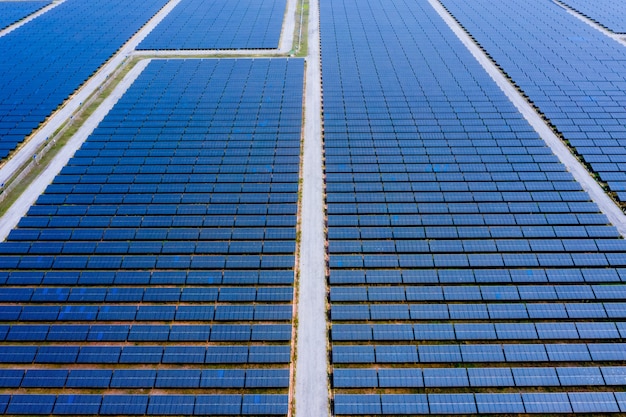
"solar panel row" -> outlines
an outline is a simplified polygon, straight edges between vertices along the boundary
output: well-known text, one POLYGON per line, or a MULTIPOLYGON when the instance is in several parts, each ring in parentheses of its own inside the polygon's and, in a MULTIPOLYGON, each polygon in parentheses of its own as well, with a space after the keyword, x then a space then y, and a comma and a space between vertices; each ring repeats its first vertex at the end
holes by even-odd
POLYGON ((8 414, 53 415, 229 415, 237 414, 248 415, 283 415, 287 413, 287 402, 286 395, 270 394, 218 395, 111 395, 65 394, 56 395, 46 394, 16 394, 0 396, 0 412, 8 414))
MULTIPOLYGON (((530 319, 557 319, 567 321, 573 319, 622 318, 626 317, 626 303, 527 303, 511 303, 473 304, 465 303, 453 304, 431 303, 426 299, 424 304, 395 304, 391 303, 377 304, 353 304, 335 303, 331 304, 331 320, 337 321, 398 320, 425 321, 436 320, 440 321, 451 320, 514 320, 518 322, 530 319)), ((12 317, 16 317, 20 311, 11 312, 12 317)))
POLYGON ((332 359, 334 363, 342 364, 351 363, 357 364, 378 363, 456 363, 521 362, 572 362, 579 366, 586 366, 585 362, 620 361, 626 360, 625 344, 616 342, 610 343, 549 343, 541 344, 521 343, 499 344, 431 344, 427 343, 418 345, 356 345, 334 344, 332 350, 332 359))
POLYGON ((13 389, 22 388, 65 388, 99 389, 114 388, 124 389, 137 388, 147 389, 156 388, 166 389, 189 388, 285 388, 289 386, 289 369, 186 369, 182 370, 172 369, 119 369, 115 370, 105 369, 82 369, 78 370, 56 369, 31 369, 26 371, 19 369, 1 369, 0 374, 0 387, 13 389))
MULTIPOLYGON (((120 325, 102 328, 98 325, 90 326, 84 325, 77 328, 60 325, 28 325, 17 324, 9 326, 0 326, 0 340, 10 342, 24 342, 71 340, 78 341, 99 341, 103 340, 114 341, 144 342, 169 341, 174 342, 181 341, 216 342, 229 341, 289 341, 291 337, 291 326, 284 324, 228 324, 198 325, 135 324, 131 327, 120 325), (61 331, 73 331, 60 337, 57 333, 61 331)), ((232 317, 238 321, 252 321, 252 318, 242 317, 232 317)), ((120 314, 119 318, 111 317, 110 320, 123 321, 127 318, 120 314)), ((30 317, 25 317, 20 321, 30 321, 30 317)), ((48 320, 55 320, 48 316, 48 320)))
POLYGON ((50 255, 32 256, 10 256, 0 257, 0 268, 9 269, 31 270, 36 269, 73 270, 93 269, 114 270, 127 269, 131 270, 156 268, 161 269, 220 269, 224 268, 237 269, 277 269, 294 267, 294 256, 283 256, 271 255, 257 256, 251 255, 233 256, 189 255, 181 250, 184 255, 163 255, 125 256, 118 255, 102 256, 54 256, 54 250, 50 255))
MULTIPOLYGON (((72 321, 167 321, 246 321, 250 320, 259 321, 290 321, 292 316, 292 307, 288 304, 269 305, 265 304, 249 305, 228 305, 208 306, 203 301, 203 305, 142 305, 138 307, 134 305, 129 306, 113 305, 81 305, 58 307, 60 306, 34 306, 28 305, 23 307, 14 305, 6 306, 0 306, 0 321, 8 322, 18 320, 23 322, 32 321, 51 321, 55 322, 72 321)), ((168 299, 157 301, 172 301, 168 299)))
POLYGON ((516 323, 483 323, 425 324, 334 324, 331 333, 331 341, 398 341, 477 340, 521 340, 588 339, 592 340, 609 339, 617 340, 626 337, 626 322, 603 322, 599 323, 579 322, 574 323, 566 322, 516 323))
MULTIPOLYGON (((190 288, 183 288, 183 292, 188 292, 188 296, 197 291, 212 295, 213 299, 217 298, 218 289, 204 288, 191 288, 195 285, 209 286, 214 285, 266 285, 270 284, 279 285, 289 285, 293 283, 293 271, 284 270, 272 271, 225 270, 221 271, 104 271, 88 271, 0 271, 0 283, 5 286, 0 290, 0 294, 15 292, 12 296, 17 297, 22 301, 28 301, 34 293, 39 294, 31 301, 44 301, 48 296, 57 301, 56 294, 60 297, 69 292, 70 296, 65 301, 80 301, 83 296, 88 297, 92 294, 100 294, 92 297, 100 297, 100 301, 104 300, 110 288, 83 288, 79 286, 107 285, 107 287, 120 286, 145 285, 149 284, 161 286, 166 285, 178 285, 187 284, 190 288), (21 286, 49 285, 72 285, 72 288, 34 288, 10 289, 10 286, 21 286)), ((172 289, 158 289, 154 288, 149 291, 156 293, 175 291, 172 289)), ((4 243, 1 247, 11 247, 11 244, 4 243)), ((89 302, 89 297, 84 299, 89 302)))
MULTIPOLYGON (((225 344, 207 346, 203 345, 160 344, 156 345, 119 346, 107 344, 117 340, 115 329, 101 328, 99 333, 88 342, 99 342, 94 345, 36 345, 36 340, 31 339, 30 344, 13 345, 4 343, 0 346, 1 362, 9 364, 30 364, 34 363, 63 364, 75 363, 80 364, 174 364, 253 364, 290 363, 290 346, 283 344, 270 345, 248 344, 231 345, 225 344)), ((187 342, 179 340, 172 342, 187 342)))
MULTIPOLYGON (((489 253, 468 255, 451 253, 428 254, 424 255, 418 254, 407 255, 394 253, 390 255, 330 255, 330 267, 347 268, 395 268, 399 267, 408 268, 444 268, 448 267, 452 268, 475 267, 479 268, 508 267, 520 267, 527 268, 535 266, 548 267, 581 267, 585 268, 594 267, 621 267, 626 266, 626 257, 623 252, 615 253, 580 253, 563 251, 564 253, 557 252, 541 253, 529 253, 524 256, 520 254, 495 254, 489 253)), ((545 235, 546 239, 550 237, 550 233, 545 235)))
MULTIPOLYGON (((521 285, 473 285, 471 280, 468 285, 460 278, 456 286, 454 281, 446 281, 446 285, 424 285, 432 283, 428 282, 421 284, 417 282, 411 283, 416 285, 360 285, 356 286, 336 285, 331 288, 329 300, 339 302, 364 301, 381 302, 407 301, 493 301, 520 300, 529 301, 568 300, 572 301, 581 300, 589 301, 594 300, 620 300, 624 298, 625 285, 612 283, 599 284, 521 285)), ((599 317, 606 317, 600 304, 595 303, 585 306, 574 304, 568 304, 566 310, 574 312, 578 309, 585 308, 589 311, 596 310, 599 317)))
MULTIPOLYGON (((499 269, 428 269, 424 270, 406 269, 382 269, 358 270, 338 269, 330 271, 330 284, 389 284, 393 283, 418 284, 456 284, 460 283, 499 284, 515 283, 524 284, 539 284, 537 285, 518 285, 517 289, 519 296, 528 299, 533 297, 542 298, 537 295, 543 292, 553 295, 558 287, 560 297, 567 298, 568 287, 560 285, 542 285, 549 283, 575 283, 577 287, 571 287, 573 292, 584 291, 592 298, 594 291, 602 291, 602 286, 591 287, 582 283, 602 282, 607 283, 616 283, 625 280, 626 270, 619 268, 611 268, 595 269, 591 268, 545 269, 536 268, 530 269, 499 269)), ((606 239, 607 248, 611 248, 614 242, 620 248, 622 240, 611 240, 606 239)), ((554 296, 547 295, 547 299, 554 299, 554 296)), ((617 289, 617 287, 606 287, 610 289, 617 289)), ((507 288, 513 291, 513 286, 507 288)), ((491 287, 485 286, 486 291, 491 287)))
POLYGON ((335 399, 335 413, 339 415, 378 415, 433 414, 447 415, 456 414, 485 414, 532 413, 595 413, 618 412, 626 410, 626 397, 623 392, 581 392, 559 393, 522 393, 442 394, 384 394, 380 395, 356 394, 336 394, 335 399))
POLYGON ((623 385, 626 378, 626 367, 522 367, 466 368, 393 368, 363 369, 336 368, 333 373, 333 387, 338 388, 410 388, 437 387, 441 388, 458 387, 529 387, 540 386, 544 387, 553 386, 580 386, 623 385))

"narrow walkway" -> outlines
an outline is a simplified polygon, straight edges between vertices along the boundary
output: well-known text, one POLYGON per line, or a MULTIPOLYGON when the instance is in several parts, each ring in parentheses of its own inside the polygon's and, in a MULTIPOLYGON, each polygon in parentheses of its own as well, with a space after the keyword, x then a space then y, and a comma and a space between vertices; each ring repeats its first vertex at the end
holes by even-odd
POLYGON ((626 47, 626 39, 623 33, 621 34, 615 33, 609 30, 585 16, 583 15, 566 4, 558 0, 553 0, 554 3, 561 7, 565 10, 570 14, 607 36, 620 43, 626 47))
POLYGON ((328 397, 326 321, 326 301, 324 231, 322 151, 321 134, 321 84, 319 22, 319 6, 317 0, 311 0, 309 9, 308 48, 306 71, 305 135, 304 140, 302 214, 300 252, 300 266, 298 308, 298 331, 295 390, 296 404, 295 417, 321 417, 328 416, 329 404, 328 397))
POLYGON ((145 68, 151 60, 143 60, 136 65, 124 78, 88 119, 54 158, 49 165, 30 185, 27 189, 12 205, 2 218, 0 225, 0 241, 4 241, 10 232, 42 193, 60 171, 111 109, 124 94, 145 68))
POLYGON ((45 123, 33 136, 21 145, 17 152, 8 159, 0 169, 0 184, 5 184, 13 175, 30 161, 32 157, 46 140, 53 136, 54 132, 62 126, 82 105, 115 71, 145 37, 181 0, 172 0, 165 6, 138 32, 92 77, 82 86, 76 94, 72 97, 55 113, 45 123))
POLYGON ((4 36, 13 31, 24 25, 45 13, 65 2, 67 0, 57 0, 59 1, 54 1, 50 4, 44 7, 36 12, 17 22, 11 25, 0 31, 0 37, 4 36))
POLYGON ((618 230, 622 236, 626 237, 626 216, 622 211, 605 192, 585 168, 571 153, 569 149, 555 134, 526 100, 504 76, 495 65, 469 36, 465 31, 443 7, 438 0, 428 0, 431 5, 477 60, 529 123, 537 132, 573 176, 599 207, 600 211, 607 216, 609 220, 618 230))
POLYGON ((281 53, 286 53, 290 52, 293 46, 295 23, 296 10, 297 0, 288 0, 283 23, 282 28, 278 52, 281 53))

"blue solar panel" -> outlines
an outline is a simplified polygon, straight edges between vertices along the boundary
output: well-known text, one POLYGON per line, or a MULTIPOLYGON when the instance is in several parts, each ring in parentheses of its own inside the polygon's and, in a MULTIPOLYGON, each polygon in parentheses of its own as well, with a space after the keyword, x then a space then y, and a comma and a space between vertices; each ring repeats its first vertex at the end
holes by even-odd
POLYGON ((469 382, 466 369, 462 368, 457 369, 441 368, 435 368, 429 369, 427 368, 423 370, 424 383, 425 387, 469 387, 469 382))
POLYGON ((244 388, 245 374, 244 370, 232 369, 227 369, 225 370, 203 370, 201 374, 200 386, 208 388, 244 388))
POLYGON ((194 415, 233 415, 240 414, 241 410, 242 398, 240 395, 197 395, 195 402, 194 415))
POLYGON ((586 344, 575 344, 546 344, 545 347, 547 353, 550 361, 590 361, 591 359, 590 352, 586 344))
POLYGON ((335 363, 372 363, 375 361, 374 346, 351 346, 335 345, 332 349, 332 361, 335 363))
POLYGON ((149 397, 147 412, 148 414, 157 415, 191 415, 193 412, 195 401, 195 397, 187 395, 154 395, 149 397))
POLYGON ((369 395, 347 394, 337 394, 335 397, 335 403, 334 410, 335 414, 340 415, 378 414, 382 413, 381 405, 381 399, 379 395, 369 395))
POLYGON ((108 388, 112 375, 112 370, 102 370, 92 369, 86 370, 80 369, 70 370, 66 383, 66 388, 108 388))
POLYGON ((102 403, 100 413, 104 415, 122 415, 126 414, 131 415, 141 415, 145 414, 147 410, 148 400, 149 397, 145 395, 105 395, 102 400, 102 403))
POLYGON ((522 393, 522 399, 527 413, 565 413, 572 412, 570 402, 566 393, 522 393))
POLYGON ((32 369, 27 371, 23 378, 21 386, 27 388, 60 388, 64 387, 68 372, 67 370, 58 369, 32 369))
POLYGON ((410 414, 428 414, 428 403, 426 395, 414 395, 406 394, 402 395, 384 394, 381 397, 382 413, 386 415, 401 414, 399 415, 410 414))
POLYGON ((372 369, 335 369, 333 376, 333 386, 340 388, 343 387, 351 387, 374 388, 378 386, 378 380, 376 371, 372 369))
POLYGON ((602 367, 601 369, 602 375, 607 385, 622 385, 626 379, 626 373, 624 367, 616 366, 611 367, 602 367))
POLYGON ((515 385, 519 387, 530 386, 559 386, 560 384, 556 372, 554 368, 527 368, 511 368, 515 381, 515 385))
POLYGON ((514 383, 510 368, 470 368, 467 370, 471 386, 476 387, 480 387, 484 386, 488 387, 509 386, 513 386, 514 383))
POLYGON ((484 414, 517 413, 524 413, 525 409, 520 394, 514 393, 505 394, 477 393, 475 397, 478 413, 484 414))
POLYGON ((56 397, 55 395, 39 395, 17 394, 11 396, 11 399, 6 410, 7 413, 14 414, 49 414, 52 412, 56 397))
POLYGON ((113 388, 140 388, 149 389, 153 387, 155 382, 156 374, 156 370, 132 370, 120 369, 114 371, 109 385, 113 388))
POLYGON ((288 409, 288 396, 279 394, 244 394, 242 404, 242 414, 256 414, 279 415, 286 414, 288 409))
POLYGON ((620 410, 617 404, 613 393, 609 392, 577 392, 573 393, 568 393, 568 395, 572 408, 575 413, 581 413, 586 412, 591 413, 614 412, 619 412, 620 410))
POLYGON ((477 412, 474 397, 472 394, 428 394, 428 400, 430 408, 430 412, 436 414, 473 414, 477 412))
POLYGON ((558 367, 556 369, 561 385, 564 386, 602 385, 606 384, 603 378, 599 368, 595 367, 558 367))
POLYGON ((0 373, 0 386, 4 388, 12 388, 17 389, 20 385, 24 374, 24 370, 12 369, 3 369, 0 373))
POLYGON ((102 396, 98 395, 75 395, 72 394, 68 395, 60 395, 57 397, 53 411, 54 414, 65 415, 81 414, 90 415, 98 415, 100 409, 102 400, 102 396))

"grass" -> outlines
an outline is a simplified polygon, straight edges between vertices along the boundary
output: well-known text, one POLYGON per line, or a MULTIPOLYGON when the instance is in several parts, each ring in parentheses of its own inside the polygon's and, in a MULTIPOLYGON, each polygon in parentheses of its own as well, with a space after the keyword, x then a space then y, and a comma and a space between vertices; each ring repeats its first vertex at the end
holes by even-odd
POLYGON ((309 11, 309 0, 300 0, 298 6, 300 12, 296 14, 296 19, 294 43, 292 50, 295 52, 293 56, 300 57, 305 57, 308 53, 308 33, 309 11), (297 41, 296 38, 300 38, 297 41))

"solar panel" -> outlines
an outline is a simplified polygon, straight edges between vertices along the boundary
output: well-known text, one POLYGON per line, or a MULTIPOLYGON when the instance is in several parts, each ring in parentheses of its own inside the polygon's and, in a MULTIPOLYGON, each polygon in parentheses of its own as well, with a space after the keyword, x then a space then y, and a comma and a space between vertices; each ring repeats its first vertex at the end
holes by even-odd
POLYGON ((233 369, 227 369, 225 370, 203 370, 201 375, 200 386, 210 388, 220 387, 221 388, 242 388, 244 385, 245 377, 245 373, 243 370, 233 369))
POLYGON ((135 370, 119 369, 114 371, 109 385, 113 388, 138 388, 149 389, 154 387, 156 372, 155 370, 135 370))
POLYGON ((403 395, 399 394, 396 395, 392 394, 383 394, 381 396, 382 414, 388 415, 401 414, 428 414, 428 405, 427 396, 423 394, 414 394, 416 395, 406 394, 403 395))
POLYGON ((511 368, 515 381, 515 385, 519 387, 528 386, 559 386, 560 384, 556 372, 554 368, 539 368, 530 367, 526 368, 511 368))
POLYGON ((513 375, 512 377, 511 369, 507 368, 468 368, 467 371, 469 379, 469 383, 474 387, 501 387, 499 386, 509 387, 514 386, 513 375))
POLYGON ((358 387, 378 387, 378 380, 376 371, 372 369, 336 369, 333 374, 333 385, 336 387, 349 387, 353 388, 358 387))
POLYGON ((423 387, 423 378, 421 369, 413 368, 380 368, 378 371, 378 383, 381 388, 390 387, 400 388, 401 387, 415 387, 413 388, 423 387))
POLYGON ((606 412, 618 412, 620 411, 612 392, 575 392, 568 394, 572 408, 575 413, 589 412, 593 413, 606 412))
POLYGON ((26 372, 22 381, 21 387, 38 388, 62 388, 65 384, 67 377, 68 371, 60 369, 31 369, 26 372))
POLYGON ((375 361, 374 348, 373 346, 353 346, 335 345, 332 349, 332 361, 335 363, 372 363, 375 361))
POLYGON ((347 394, 337 394, 335 397, 335 403, 334 410, 335 414, 340 415, 369 414, 381 414, 382 410, 381 405, 381 400, 380 395, 369 395, 347 394))
POLYGON ((600 369, 607 385, 622 385, 626 377, 626 373, 624 368, 619 366, 611 366, 609 367, 601 367, 600 369))
POLYGON ((423 371, 424 383, 425 387, 469 387, 469 382, 467 372, 464 368, 453 369, 445 368, 425 368, 423 371))
POLYGON ((124 414, 133 415, 142 415, 146 413, 149 397, 146 395, 105 395, 103 398, 100 413, 106 415, 124 414))
POLYGON ((289 369, 251 369, 246 371, 246 379, 245 386, 249 388, 285 388, 289 386, 289 369))
POLYGON ((240 395, 198 395, 195 400, 194 415, 225 415, 238 414, 241 412, 242 398, 240 395))
POLYGON ((195 402, 195 397, 187 395, 151 395, 149 399, 147 411, 148 414, 163 415, 178 415, 185 414, 189 415, 193 413, 195 402))
POLYGON ((86 369, 75 369, 70 371, 65 386, 68 388, 108 388, 111 380, 112 374, 112 370, 86 369))
POLYGON ((286 414, 288 407, 288 396, 280 394, 244 394, 242 405, 242 414, 265 414, 269 415, 286 414))
POLYGON ((523 413, 525 410, 523 402, 520 394, 514 393, 499 394, 491 393, 476 393, 475 397, 477 408, 479 413, 523 413))
POLYGON ((6 410, 7 413, 20 414, 51 414, 57 396, 44 394, 40 395, 18 394, 12 396, 6 410))
POLYGON ((375 349, 376 351, 376 363, 416 363, 419 361, 416 347, 411 345, 377 345, 375 349))
POLYGON ((544 345, 538 344, 504 344, 503 348, 507 363, 508 362, 543 362, 548 360, 548 359, 544 345))
POLYGON ((599 368, 595 367, 557 367, 556 369, 560 382, 562 386, 573 386, 596 385, 604 385, 605 383, 599 368))
POLYGON ((98 414, 101 405, 102 397, 99 395, 61 395, 57 397, 53 413, 58 414, 68 414, 81 413, 89 415, 90 414, 98 414))
POLYGON ((428 401, 431 413, 440 414, 472 414, 477 412, 476 405, 473 394, 428 394, 428 401))

